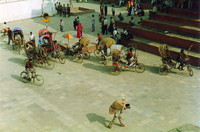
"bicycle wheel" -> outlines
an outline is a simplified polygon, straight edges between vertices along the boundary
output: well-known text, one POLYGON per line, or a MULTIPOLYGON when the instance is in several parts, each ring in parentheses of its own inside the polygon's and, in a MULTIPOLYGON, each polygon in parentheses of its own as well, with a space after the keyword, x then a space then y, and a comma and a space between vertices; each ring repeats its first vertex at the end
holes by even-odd
POLYGON ((135 65, 135 68, 136 72, 143 73, 145 70, 144 64, 140 63, 139 63, 135 65))
POLYGON ((102 52, 100 50, 96 49, 95 51, 94 49, 94 55, 98 58, 102 56, 102 52))
POLYGON ((90 58, 90 54, 87 50, 84 54, 83 52, 83 56, 85 59, 89 59, 90 58))
POLYGON ((39 86, 43 85, 44 81, 44 78, 40 75, 37 74, 34 79, 34 82, 36 86, 39 86))
POLYGON ((73 62, 74 61, 78 63, 82 63, 83 62, 83 58, 81 54, 77 54, 75 55, 74 56, 73 62))
POLYGON ((20 74, 20 78, 21 78, 23 82, 29 82, 28 78, 26 77, 28 77, 28 73, 26 71, 22 71, 20 74))
POLYGON ((47 69, 52 70, 54 68, 55 64, 51 61, 46 61, 45 66, 47 69))
POLYGON ((188 65, 187 68, 187 70, 190 76, 193 76, 193 71, 191 67, 191 66, 188 65))
POLYGON ((66 60, 64 54, 60 54, 58 58, 59 58, 59 62, 62 64, 65 64, 66 60))
POLYGON ((160 66, 159 69, 159 73, 162 75, 167 75, 169 71, 168 68, 169 67, 165 64, 164 64, 160 66))
POLYGON ((112 74, 115 75, 119 75, 121 71, 122 70, 117 67, 117 66, 113 66, 113 70, 112 74))

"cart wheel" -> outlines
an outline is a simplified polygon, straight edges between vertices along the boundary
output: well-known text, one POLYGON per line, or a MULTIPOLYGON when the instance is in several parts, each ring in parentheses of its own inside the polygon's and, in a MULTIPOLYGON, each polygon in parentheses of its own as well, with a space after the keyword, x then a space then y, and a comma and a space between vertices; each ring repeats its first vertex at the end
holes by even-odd
POLYGON ((95 51, 94 49, 94 55, 98 58, 102 56, 102 52, 100 50, 96 49, 95 51))
POLYGON ((52 70, 54 68, 55 64, 54 63, 50 61, 46 61, 45 66, 47 69, 52 70))
POLYGON ((44 78, 40 75, 36 75, 34 79, 34 84, 35 82, 36 86, 40 86, 43 85, 44 81, 44 78))
POLYGON ((135 68, 136 72, 143 73, 145 70, 144 64, 140 63, 136 64, 135 68))
POLYGON ((187 70, 190 76, 193 76, 193 71, 190 65, 188 65, 187 68, 187 70))
POLYGON ((161 75, 167 75, 169 71, 168 68, 169 67, 165 64, 164 64, 159 67, 159 71, 161 75))
POLYGON ((90 54, 87 50, 84 54, 83 52, 83 56, 85 59, 89 59, 90 58, 90 54))
POLYGON ((66 60, 64 54, 61 53, 59 56, 59 61, 61 64, 65 64, 66 60))

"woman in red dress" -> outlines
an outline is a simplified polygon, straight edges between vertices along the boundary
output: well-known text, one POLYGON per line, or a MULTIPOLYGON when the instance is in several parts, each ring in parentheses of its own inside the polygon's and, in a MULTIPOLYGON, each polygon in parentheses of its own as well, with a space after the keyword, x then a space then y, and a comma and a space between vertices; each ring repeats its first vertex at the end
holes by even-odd
POLYGON ((82 31, 83 27, 82 27, 81 23, 78 23, 77 30, 77 37, 80 38, 82 37, 82 31))

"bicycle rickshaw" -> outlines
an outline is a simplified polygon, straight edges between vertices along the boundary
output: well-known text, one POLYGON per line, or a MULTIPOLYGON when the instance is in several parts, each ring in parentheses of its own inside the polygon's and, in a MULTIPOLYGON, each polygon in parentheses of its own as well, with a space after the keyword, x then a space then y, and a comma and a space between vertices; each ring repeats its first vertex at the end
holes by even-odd
MULTIPOLYGON (((158 47, 160 55, 161 55, 162 59, 161 59, 163 64, 159 67, 159 73, 162 75, 167 75, 172 69, 176 69, 183 70, 178 67, 176 66, 179 65, 180 67, 180 62, 176 61, 178 60, 174 61, 173 61, 170 55, 170 51, 168 47, 168 45, 164 44, 165 45, 160 45, 162 46, 158 47)), ((188 51, 188 53, 184 59, 183 67, 187 67, 188 74, 191 76, 193 76, 193 71, 190 65, 189 64, 189 56, 188 58, 189 51, 191 47, 190 47, 188 51)))
POLYGON ((94 50, 94 55, 98 58, 100 58, 104 65, 106 65, 109 57, 111 54, 110 55, 110 50, 111 46, 115 44, 115 40, 111 38, 104 38, 101 43, 99 47, 97 48, 99 49, 94 50))
POLYGON ((112 74, 113 73, 116 75, 120 74, 121 71, 125 69, 136 71, 136 72, 141 73, 145 71, 145 68, 143 63, 138 62, 138 59, 137 54, 135 58, 132 57, 131 59, 131 63, 129 64, 120 58, 123 58, 121 57, 123 46, 121 45, 114 45, 111 47, 112 61, 113 70, 112 74))
POLYGON ((21 45, 25 44, 24 43, 24 37, 23 32, 21 28, 15 27, 13 30, 13 41, 12 46, 13 50, 14 50, 16 46, 19 52, 20 55, 21 45))
POLYGON ((90 40, 86 37, 81 37, 83 38, 79 39, 79 42, 75 43, 71 48, 68 43, 67 45, 66 43, 66 49, 65 54, 68 56, 72 56, 74 57, 73 61, 80 63, 84 62, 83 61, 83 58, 88 59, 90 56, 90 52, 88 51, 88 47, 90 40))

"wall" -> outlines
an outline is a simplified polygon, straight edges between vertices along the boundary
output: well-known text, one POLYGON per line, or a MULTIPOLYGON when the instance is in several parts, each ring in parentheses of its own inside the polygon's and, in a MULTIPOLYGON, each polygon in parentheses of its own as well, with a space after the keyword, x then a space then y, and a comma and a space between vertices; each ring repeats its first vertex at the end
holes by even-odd
POLYGON ((1 2, 0 5, 0 23, 17 20, 29 18, 40 16, 41 16, 43 12, 48 12, 51 16, 55 11, 53 1, 49 0, 15 0, 4 0, 4 2, 1 2))

